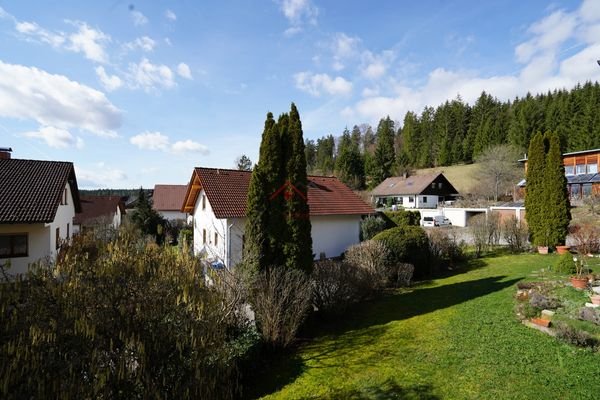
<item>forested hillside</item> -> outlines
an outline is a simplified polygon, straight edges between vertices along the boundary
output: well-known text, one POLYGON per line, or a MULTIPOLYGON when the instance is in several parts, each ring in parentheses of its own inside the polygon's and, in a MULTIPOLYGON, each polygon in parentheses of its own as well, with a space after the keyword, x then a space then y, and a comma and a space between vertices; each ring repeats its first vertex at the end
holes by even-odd
POLYGON ((460 97, 439 105, 435 108, 428 106, 418 115, 414 112, 407 112, 402 121, 392 121, 389 117, 382 119, 375 131, 368 125, 354 126, 352 131, 345 130, 340 138, 329 135, 316 140, 306 140, 307 165, 311 173, 334 174, 354 188, 362 188, 365 182, 372 187, 387 177, 412 168, 424 168, 472 162, 489 147, 505 143, 513 145, 525 153, 532 135, 536 132, 554 131, 559 135, 562 151, 575 151, 600 147, 600 83, 588 83, 569 90, 556 90, 545 94, 531 95, 505 102, 498 100, 491 94, 483 92, 473 106, 463 102, 460 97))

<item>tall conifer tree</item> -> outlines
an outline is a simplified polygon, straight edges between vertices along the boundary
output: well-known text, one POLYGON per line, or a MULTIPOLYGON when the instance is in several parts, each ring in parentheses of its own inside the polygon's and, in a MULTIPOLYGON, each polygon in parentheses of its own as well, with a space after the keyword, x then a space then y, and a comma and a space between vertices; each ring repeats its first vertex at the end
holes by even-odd
POLYGON ((546 138, 549 147, 546 159, 544 175, 544 199, 543 206, 544 214, 543 216, 544 232, 547 236, 547 245, 553 245, 564 244, 568 232, 568 228, 571 218, 569 197, 567 187, 567 180, 565 174, 560 147, 560 141, 558 135, 554 133, 546 133, 546 138))
POLYGON ((531 236, 532 243, 535 245, 545 245, 545 241, 543 229, 543 208, 544 196, 545 147, 544 138, 540 132, 537 132, 532 138, 529 145, 527 166, 526 179, 525 205, 526 209, 526 219, 531 236))

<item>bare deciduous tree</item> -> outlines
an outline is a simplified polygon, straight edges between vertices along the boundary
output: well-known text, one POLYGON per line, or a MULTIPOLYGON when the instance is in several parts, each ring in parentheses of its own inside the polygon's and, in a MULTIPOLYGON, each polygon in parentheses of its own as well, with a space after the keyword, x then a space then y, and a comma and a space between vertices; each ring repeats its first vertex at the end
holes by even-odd
POLYGON ((502 144, 487 148, 476 160, 481 165, 476 173, 478 192, 487 197, 497 201, 500 195, 511 191, 519 178, 523 174, 522 168, 517 160, 519 159, 519 150, 512 146, 507 144, 502 144))

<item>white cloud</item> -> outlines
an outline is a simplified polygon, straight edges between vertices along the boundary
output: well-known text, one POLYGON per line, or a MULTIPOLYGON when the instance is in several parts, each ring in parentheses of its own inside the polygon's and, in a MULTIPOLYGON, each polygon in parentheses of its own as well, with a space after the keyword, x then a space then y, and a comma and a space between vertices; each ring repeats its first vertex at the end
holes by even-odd
POLYGON ((124 44, 124 48, 128 50, 134 50, 138 49, 142 50, 146 52, 152 52, 156 44, 154 40, 147 36, 143 36, 135 39, 135 40, 124 44))
POLYGON ((578 22, 578 18, 576 14, 569 13, 559 10, 531 25, 528 31, 535 36, 532 39, 517 46, 515 52, 518 61, 522 63, 527 63, 537 54, 550 51, 553 52, 558 51, 559 47, 567 40, 572 37, 578 22))
POLYGON ((386 50, 379 54, 374 54, 369 51, 364 51, 362 54, 362 73, 366 78, 374 80, 383 77, 387 73, 389 65, 394 61, 395 57, 395 52, 390 50, 386 50))
POLYGON ((103 86, 107 91, 113 91, 118 89, 123 86, 123 81, 119 77, 115 75, 108 75, 105 70, 103 66, 97 66, 95 71, 103 86))
POLYGON ((77 165, 75 165, 75 170, 79 188, 111 187, 115 187, 122 183, 127 177, 124 171, 116 168, 108 167, 102 162, 93 165, 92 169, 85 169, 81 168, 77 165))
POLYGON ((175 143, 171 144, 168 136, 158 132, 146 132, 130 137, 130 143, 131 143, 141 149, 148 150, 171 152, 178 154, 189 152, 192 152, 204 154, 210 153, 207 147, 197 142, 187 139, 188 140, 176 141, 175 143))
POLYGON ((318 13, 318 8, 312 4, 311 0, 280 0, 280 8, 284 15, 288 20, 291 25, 291 27, 284 32, 286 36, 291 36, 302 31, 302 26, 307 23, 316 26, 318 13))
POLYGON ((131 76, 131 86, 134 88, 142 88, 147 91, 159 88, 160 87, 168 89, 173 87, 176 85, 173 74, 170 68, 164 65, 160 65, 152 64, 148 59, 144 58, 137 64, 131 63, 129 66, 129 72, 131 76))
POLYGON ((33 22, 21 22, 15 21, 15 29, 23 35, 36 39, 40 41, 51 45, 51 46, 56 48, 61 46, 65 43, 66 39, 63 33, 54 33, 46 30, 40 27, 37 23, 33 22))
POLYGON ((209 151, 207 147, 201 144, 188 139, 188 140, 174 142, 172 146, 172 151, 175 153, 180 153, 191 152, 203 154, 205 155, 209 153, 209 151))
POLYGON ((324 92, 333 95, 342 95, 349 94, 352 90, 352 83, 341 77, 337 77, 333 78, 326 74, 314 74, 310 72, 301 72, 294 75, 295 84, 297 88, 306 92, 314 96, 319 96, 324 92))
POLYGON ((130 138, 130 143, 136 146, 141 149, 148 150, 167 150, 169 147, 169 137, 158 132, 144 132, 144 133, 136 135, 130 138))
POLYGON ((99 63, 108 63, 108 56, 105 50, 105 44, 110 41, 110 36, 106 35, 102 31, 91 28, 85 23, 81 22, 74 22, 73 24, 78 28, 77 32, 68 36, 69 44, 67 45, 67 49, 79 53, 83 53, 86 58, 99 63))
POLYGON ((116 136, 115 130, 121 126, 121 112, 107 99, 103 93, 72 80, 62 75, 51 74, 38 68, 4 63, 0 60, 0 116, 4 117, 36 120, 41 126, 50 126, 63 129, 78 128, 100 135, 111 136, 116 136))
POLYGON ((172 10, 168 9, 165 12, 165 16, 168 20, 172 21, 176 21, 177 17, 175 13, 172 10))
POLYGON ((362 94, 363 97, 369 97, 378 96, 380 92, 380 89, 377 87, 373 88, 369 88, 367 87, 363 89, 362 94))
POLYGON ((58 148, 64 148, 73 147, 82 148, 84 144, 82 139, 74 136, 67 130, 49 126, 44 126, 35 131, 31 131, 22 133, 21 136, 43 140, 49 147, 58 148))
POLYGON ((192 79, 192 76, 191 71, 188 65, 184 63, 179 63, 177 67, 177 73, 182 77, 188 79, 192 79))
POLYGON ((145 15, 140 12, 136 10, 132 10, 131 13, 132 19, 135 26, 140 26, 144 25, 148 23, 148 19, 145 15))
POLYGON ((333 62, 332 66, 334 70, 338 71, 345 68, 344 61, 356 57, 359 53, 358 49, 360 45, 361 41, 358 37, 351 37, 344 33, 337 33, 334 37, 331 44, 331 50, 333 54, 333 62))
POLYGON ((7 12, 1 7, 0 8, 0 18, 7 19, 13 18, 12 17, 12 15, 7 12))

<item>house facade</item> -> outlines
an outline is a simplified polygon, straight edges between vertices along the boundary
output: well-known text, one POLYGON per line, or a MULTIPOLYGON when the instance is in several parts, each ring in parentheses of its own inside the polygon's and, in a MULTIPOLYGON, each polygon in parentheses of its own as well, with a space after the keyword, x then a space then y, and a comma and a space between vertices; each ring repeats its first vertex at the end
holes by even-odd
POLYGON ((73 234, 73 217, 82 210, 73 163, 68 162, 46 161, 0 158, 0 231, 0 265, 9 266, 8 273, 14 275, 25 273, 30 263, 46 258, 54 259, 62 243, 70 239, 73 234))
POLYGON ((124 202, 120 196, 80 196, 81 207, 82 211, 75 216, 73 222, 73 233, 77 234, 85 229, 101 226, 110 226, 116 230, 121 225, 122 219, 125 214, 125 206, 124 202))
POLYGON ((454 187, 442 173, 437 174, 419 175, 399 177, 389 177, 379 184, 371 193, 372 202, 378 206, 382 206, 390 203, 405 208, 415 209, 436 208, 438 204, 446 201, 453 200, 458 196, 458 192, 454 187))
POLYGON ((188 213, 182 212, 181 209, 187 190, 187 185, 174 185, 158 184, 154 186, 153 197, 153 208, 164 218, 171 221, 178 220, 186 221, 188 217, 188 213))
MULTIPOLYGON (((598 167, 600 163, 600 149, 593 149, 581 151, 565 153, 562 156, 567 182, 568 190, 571 200, 579 200, 591 195, 600 195, 600 176, 598 167)), ((520 193, 524 197, 525 180, 523 180, 517 185, 521 188, 520 193)), ((518 160, 524 164, 525 172, 527 171, 527 158, 518 160)))
MULTIPOLYGON (((246 219, 246 204, 251 172, 245 171, 207 168, 195 168, 188 185, 182 211, 193 215, 194 244, 194 254, 202 255, 209 261, 226 266, 234 266, 242 260, 245 239, 244 234, 246 219)), ((339 256, 350 246, 359 242, 361 218, 365 215, 371 214, 375 211, 362 200, 349 188, 334 177, 324 177, 310 176, 309 180, 307 201, 310 209, 311 232, 313 243, 313 253, 315 258, 339 256)))

